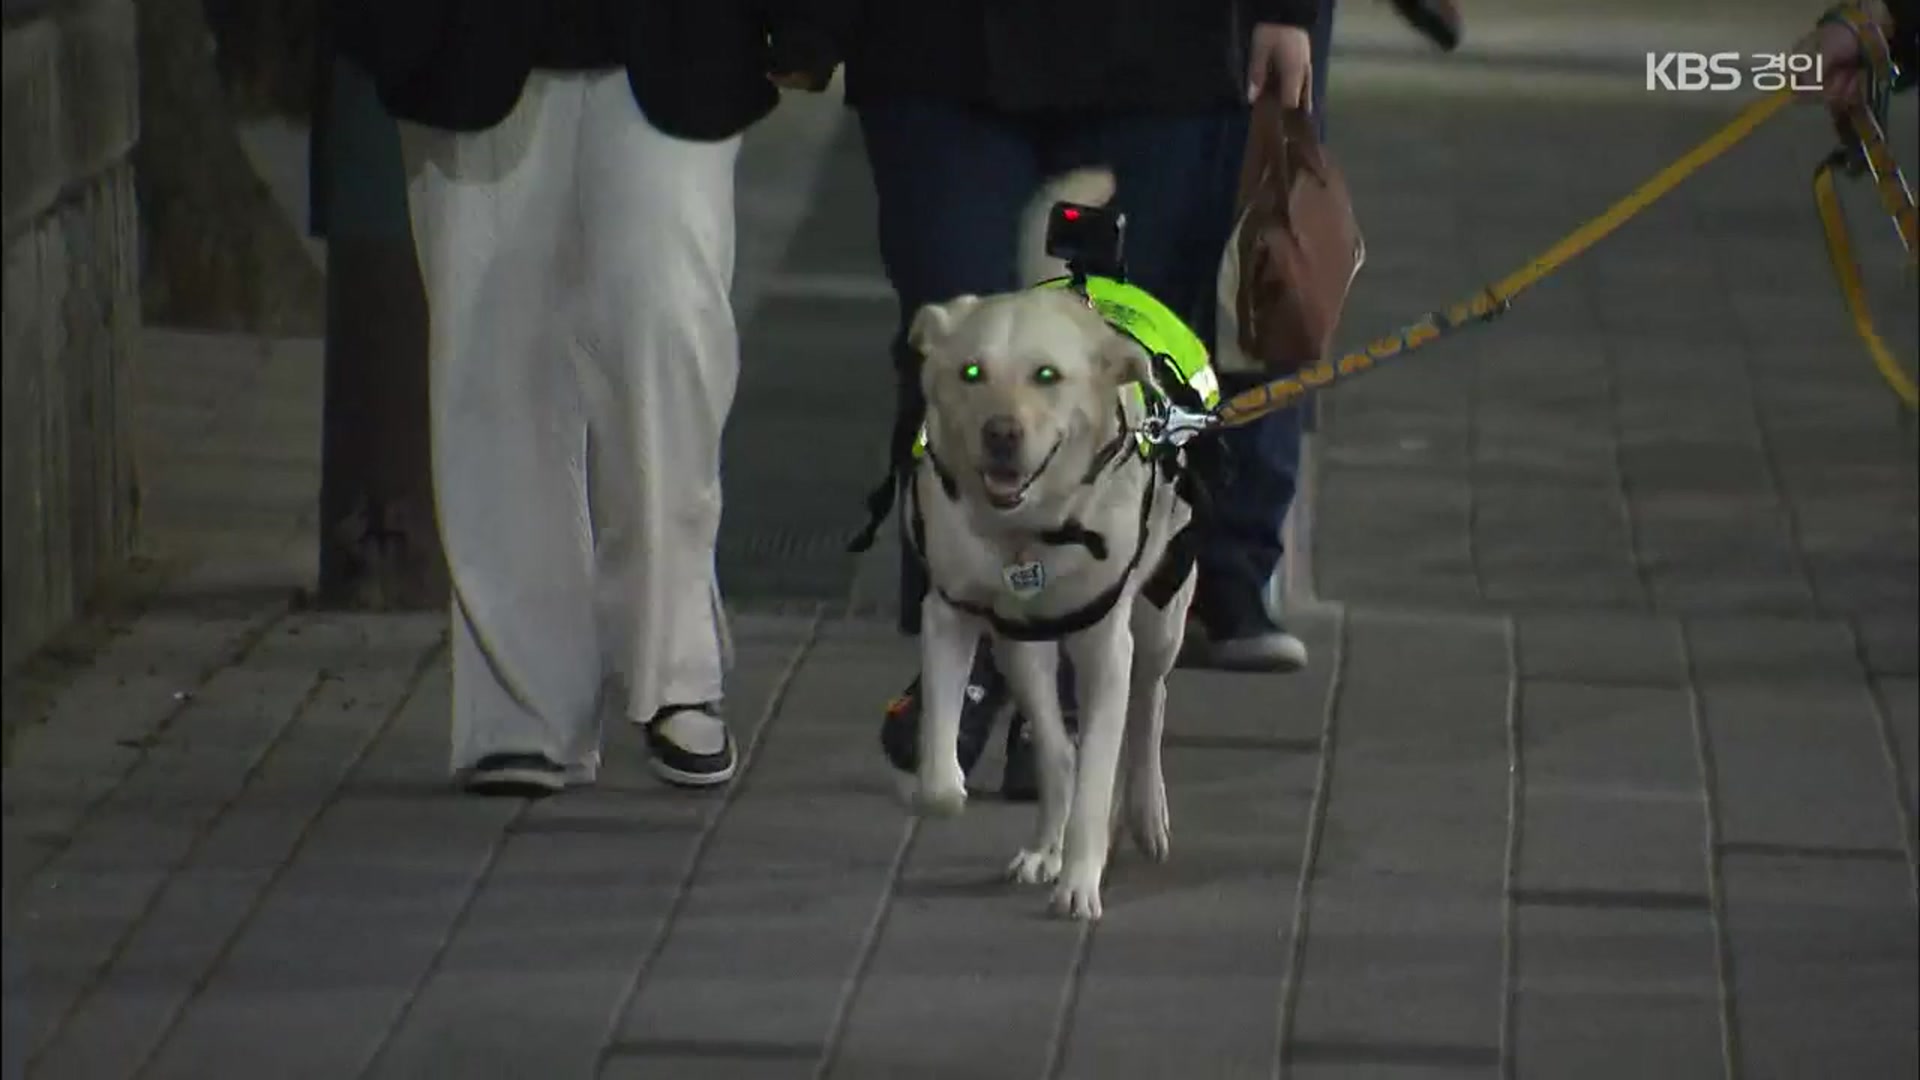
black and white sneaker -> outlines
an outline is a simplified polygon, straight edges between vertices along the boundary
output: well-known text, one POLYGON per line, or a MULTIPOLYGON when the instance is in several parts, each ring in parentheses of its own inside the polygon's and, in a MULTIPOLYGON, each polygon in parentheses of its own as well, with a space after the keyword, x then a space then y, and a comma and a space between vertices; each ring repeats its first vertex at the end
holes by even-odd
POLYGON ((476 795, 502 797, 541 798, 558 793, 566 787, 565 768, 539 754, 503 753, 484 756, 470 770, 464 781, 465 790, 476 795))
POLYGON ((732 779, 737 769, 737 752, 735 743, 715 703, 668 705, 657 712, 644 726, 652 771, 667 783, 682 787, 699 788, 721 785, 732 779))

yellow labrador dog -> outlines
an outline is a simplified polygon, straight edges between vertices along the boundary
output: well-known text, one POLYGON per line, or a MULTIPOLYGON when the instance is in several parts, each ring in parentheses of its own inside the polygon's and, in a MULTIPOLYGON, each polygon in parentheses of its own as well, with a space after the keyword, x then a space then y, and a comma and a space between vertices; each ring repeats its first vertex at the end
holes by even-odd
MULTIPOLYGON (((1191 514, 1167 475, 1138 452, 1135 435, 1145 415, 1140 396, 1123 390, 1154 378, 1150 357, 1071 289, 1042 288, 986 297, 967 295, 921 309, 910 326, 910 340, 924 359, 922 378, 928 408, 924 450, 909 483, 915 523, 912 540, 929 570, 922 631, 923 714, 917 783, 909 786, 920 813, 945 816, 962 811, 967 795, 956 751, 962 698, 977 641, 991 632, 997 660, 1033 730, 1041 791, 1036 831, 1007 869, 1023 883, 1052 883, 1054 912, 1078 919, 1097 919, 1118 794, 1124 796, 1124 818, 1139 849, 1155 862, 1169 855, 1169 817, 1160 760, 1166 680, 1180 647, 1193 588, 1190 564, 1160 587, 1159 603, 1136 602, 1191 514), (1061 649, 1073 662, 1081 718, 1078 748, 1065 729, 1056 680, 1061 649)), ((1082 170, 1050 183, 1025 216, 1022 272, 1030 283, 1061 275, 1061 266, 1041 254, 1047 211, 1056 200, 1104 206, 1114 191, 1110 172, 1082 170)))

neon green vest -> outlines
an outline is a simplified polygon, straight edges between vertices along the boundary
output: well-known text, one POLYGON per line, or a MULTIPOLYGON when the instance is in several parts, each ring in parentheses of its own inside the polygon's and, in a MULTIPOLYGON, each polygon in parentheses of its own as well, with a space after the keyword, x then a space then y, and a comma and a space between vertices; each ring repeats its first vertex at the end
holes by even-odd
MULTIPOLYGON (((1116 329, 1134 339, 1156 359, 1163 377, 1173 376, 1196 393, 1209 410, 1217 405, 1220 397, 1218 381, 1212 369, 1206 344, 1175 314, 1145 289, 1106 277, 1090 277, 1085 280, 1086 292, 1096 311, 1116 329)), ((1066 288, 1072 279, 1064 277, 1045 281, 1036 288, 1066 288)))
MULTIPOLYGON (((1178 316, 1143 288, 1110 278, 1090 277, 1085 280, 1086 293, 1095 310, 1117 330, 1138 342, 1153 358, 1162 378, 1176 378, 1198 396, 1209 410, 1220 401, 1220 389, 1205 344, 1178 316)), ((1063 277, 1042 282, 1034 288, 1061 288, 1069 286, 1072 279, 1063 277)), ((927 435, 923 424, 912 449, 916 459, 924 451, 927 435)), ((1134 391, 1144 397, 1149 388, 1137 384, 1134 391)), ((1151 447, 1143 438, 1140 445, 1143 455, 1151 447)))

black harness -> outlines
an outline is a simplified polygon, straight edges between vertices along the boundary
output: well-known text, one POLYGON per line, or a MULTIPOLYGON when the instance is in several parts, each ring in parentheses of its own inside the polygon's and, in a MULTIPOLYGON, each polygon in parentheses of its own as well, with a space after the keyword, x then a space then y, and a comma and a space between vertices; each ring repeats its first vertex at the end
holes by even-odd
MULTIPOLYGON (((1194 518, 1171 538, 1159 563, 1140 586, 1140 595, 1163 610, 1195 570, 1202 487, 1193 481, 1174 451, 1143 460, 1161 476, 1148 478, 1143 487, 1136 540, 1131 556, 1112 583, 1087 603, 1060 615, 1017 619, 1005 617, 991 607, 951 597, 928 573, 932 586, 949 606, 987 621, 1002 637, 1019 641, 1054 641, 1090 628, 1112 613, 1144 559, 1157 489, 1162 478, 1175 482, 1177 495, 1195 509, 1194 518)), ((868 501, 876 516, 848 548, 853 551, 867 551, 896 494, 898 484, 906 486, 908 542, 915 558, 925 570, 925 520, 909 468, 897 468, 868 501)), ((1083 545, 1096 561, 1106 561, 1111 553, 1105 535, 1071 518, 1060 525, 1034 534, 1035 541, 1052 546, 1083 545)), ((1135 436, 1122 419, 1121 434, 1100 449, 1082 482, 1093 483, 1119 459, 1135 436)), ((924 454, 949 501, 959 499, 958 484, 929 445, 924 454)))

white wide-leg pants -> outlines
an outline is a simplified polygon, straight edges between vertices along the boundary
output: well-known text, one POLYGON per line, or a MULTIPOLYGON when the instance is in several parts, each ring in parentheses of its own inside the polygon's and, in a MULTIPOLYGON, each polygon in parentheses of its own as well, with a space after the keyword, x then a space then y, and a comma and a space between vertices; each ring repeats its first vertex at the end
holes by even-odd
POLYGON ((740 141, 692 142, 660 134, 640 114, 623 71, 533 74, 511 117, 482 134, 406 127, 410 213, 429 306, 433 469, 439 524, 452 579, 452 767, 457 774, 490 753, 534 753, 565 766, 574 782, 592 781, 599 763, 603 686, 625 684, 625 715, 643 721, 663 705, 718 701, 729 648, 715 575, 714 548, 721 509, 718 453, 738 374, 737 337, 729 300, 734 254, 734 168, 740 141))

